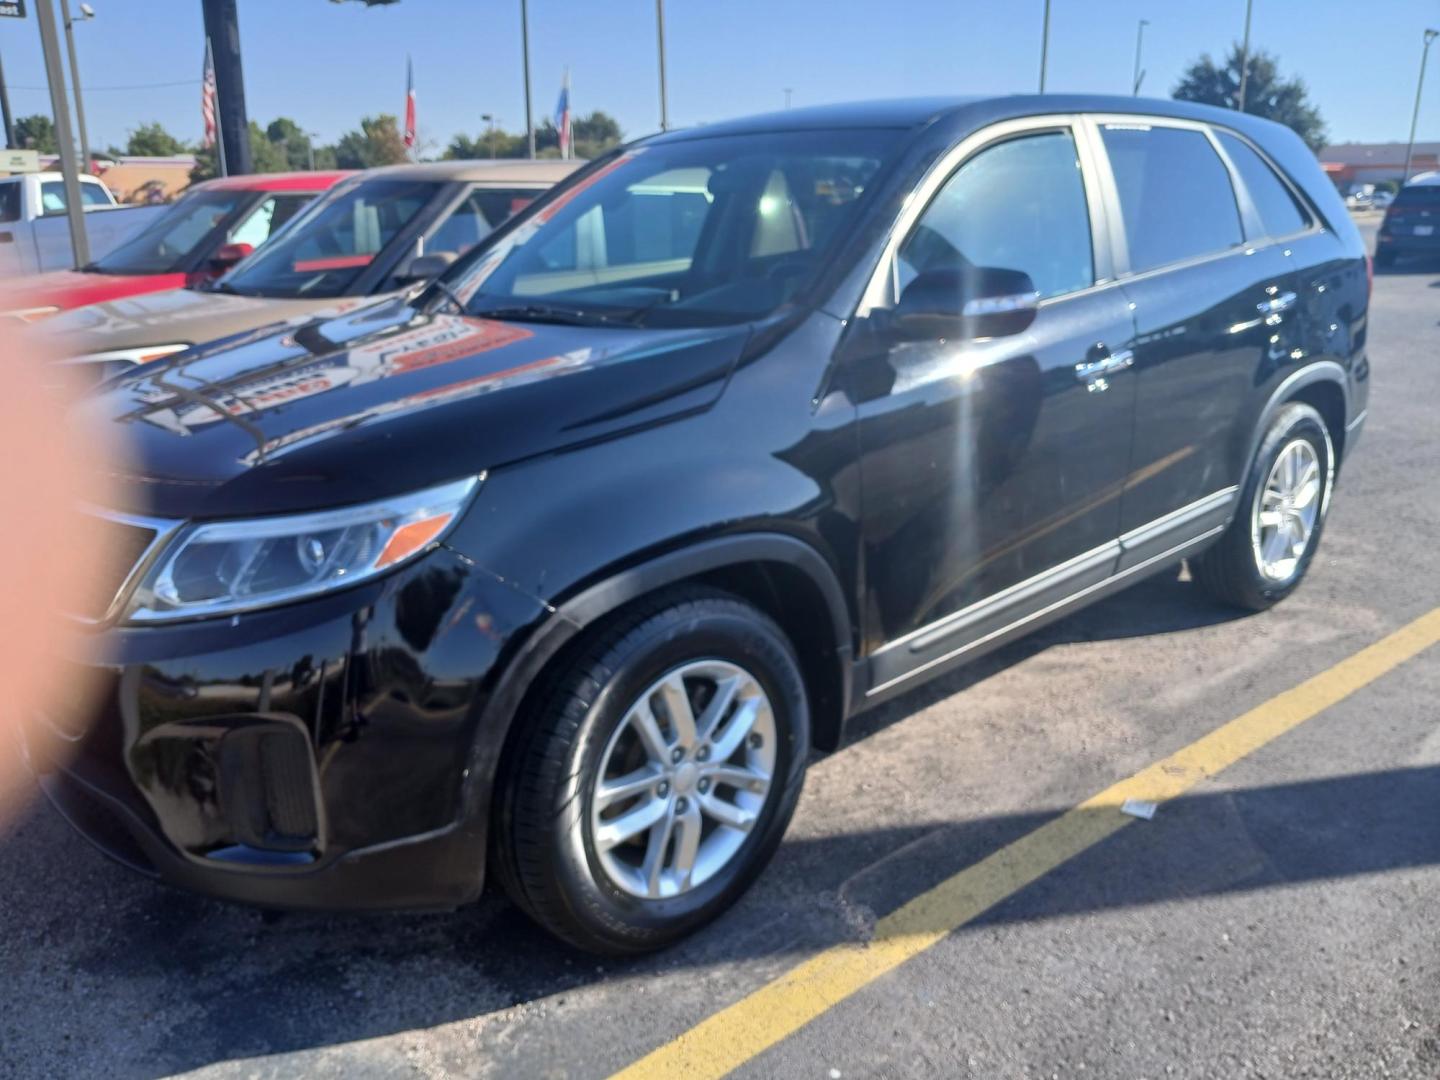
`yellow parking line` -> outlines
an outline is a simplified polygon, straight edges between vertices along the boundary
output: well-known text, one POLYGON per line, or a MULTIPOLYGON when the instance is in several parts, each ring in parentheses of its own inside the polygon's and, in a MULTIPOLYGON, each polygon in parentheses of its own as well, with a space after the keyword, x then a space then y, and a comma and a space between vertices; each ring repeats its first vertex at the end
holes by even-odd
POLYGON ((913 899, 877 923, 870 943, 843 943, 819 953, 615 1075, 626 1079, 723 1077, 850 996, 1063 863, 1124 828, 1135 819, 1118 812, 1127 798, 1157 802, 1174 798, 1332 706, 1440 640, 1439 607, 1397 631, 1116 784, 913 899))

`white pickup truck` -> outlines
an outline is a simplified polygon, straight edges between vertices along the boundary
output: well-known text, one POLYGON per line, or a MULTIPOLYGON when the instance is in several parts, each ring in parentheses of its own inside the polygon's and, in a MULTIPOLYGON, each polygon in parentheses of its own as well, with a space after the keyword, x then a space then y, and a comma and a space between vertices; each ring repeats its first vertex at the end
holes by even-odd
MULTIPOLYGON (((73 263, 63 179, 59 172, 39 172, 0 177, 0 276, 33 273, 70 268, 73 263)), ((86 212, 86 230, 92 259, 101 257, 163 210, 164 206, 120 207, 107 187, 94 176, 80 176, 83 208, 86 212)))

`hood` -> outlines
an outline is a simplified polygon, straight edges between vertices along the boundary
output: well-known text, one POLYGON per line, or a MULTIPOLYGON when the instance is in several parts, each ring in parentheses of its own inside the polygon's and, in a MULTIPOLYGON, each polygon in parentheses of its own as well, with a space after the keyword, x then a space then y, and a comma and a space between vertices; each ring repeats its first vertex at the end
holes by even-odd
POLYGON ((275 331, 306 321, 321 312, 340 314, 376 302, 374 297, 339 298, 308 300, 258 298, 180 288, 93 304, 46 319, 40 325, 47 343, 67 356, 181 343, 198 344, 261 327, 275 331))
POLYGON ((418 311, 397 299, 345 316, 317 320, 277 333, 241 335, 143 366, 99 391, 78 410, 81 425, 117 425, 128 458, 114 476, 112 500, 118 509, 170 518, 226 517, 308 510, 348 504, 422 488, 706 407, 718 397, 749 333, 746 326, 699 331, 579 327, 507 322, 418 311))
POLYGON ((113 299, 180 287, 185 284, 185 274, 125 275, 65 270, 49 272, 24 279, 23 283, 6 289, 1 314, 45 308, 58 308, 62 311, 113 299))

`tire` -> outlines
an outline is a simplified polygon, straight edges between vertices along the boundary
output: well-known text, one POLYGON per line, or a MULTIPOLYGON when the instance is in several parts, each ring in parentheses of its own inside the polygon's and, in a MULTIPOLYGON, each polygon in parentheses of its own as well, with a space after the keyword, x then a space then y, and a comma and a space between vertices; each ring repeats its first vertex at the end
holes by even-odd
POLYGON ((1320 543, 1334 477, 1333 445, 1322 415, 1310 405, 1294 401, 1281 407, 1263 436, 1241 491, 1234 518, 1216 543, 1191 563, 1193 579, 1215 599, 1235 607, 1253 611, 1267 610, 1293 592, 1303 579, 1320 543), (1272 476, 1283 453, 1308 473, 1308 463, 1313 461, 1317 485, 1308 499, 1277 503, 1267 490, 1276 490, 1272 476), (1288 517, 1293 524, 1288 547, 1283 541, 1277 545, 1284 557, 1268 563, 1265 555, 1278 549, 1266 544, 1267 539, 1279 540, 1268 523, 1278 516, 1283 520, 1288 517), (1299 525, 1313 499, 1314 515, 1300 551, 1296 552, 1299 525), (1263 516, 1269 506, 1283 507, 1263 516))
POLYGON ((808 703, 799 664, 785 635, 769 617, 731 595, 704 588, 665 593, 621 613, 587 635, 544 676, 553 686, 522 731, 504 766, 508 775, 498 795, 495 853, 502 882, 517 905, 552 934, 587 951, 616 956, 661 949, 715 918, 739 897, 774 855, 799 799, 810 741, 808 703), (601 844, 626 830, 618 821, 635 810, 647 814, 659 807, 669 808, 652 829, 614 846, 601 844), (670 715, 673 688, 683 686, 697 734, 687 741, 670 715), (602 781, 643 776, 645 789, 609 804, 599 792, 602 781), (719 697, 722 684, 734 687, 730 705, 718 706, 712 741, 703 737, 708 705, 719 697), (638 717, 643 699, 655 720, 647 743, 638 717), (768 778, 733 787, 724 780, 768 773, 768 778), (673 841, 654 839, 673 820, 673 841), (692 870, 685 875, 681 849, 689 850, 692 870), (727 824, 711 816, 723 802, 727 824), (666 740, 659 754, 652 749, 658 738, 666 740), (730 741, 738 748, 719 760, 730 741))

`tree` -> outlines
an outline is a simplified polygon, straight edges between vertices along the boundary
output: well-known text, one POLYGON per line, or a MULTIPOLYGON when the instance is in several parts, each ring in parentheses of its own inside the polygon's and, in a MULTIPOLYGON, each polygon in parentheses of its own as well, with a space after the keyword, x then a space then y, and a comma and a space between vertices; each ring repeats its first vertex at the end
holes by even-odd
POLYGON ((58 153, 58 145, 52 120, 42 113, 18 118, 14 122, 15 137, 20 148, 34 149, 42 153, 58 153))
MULTIPOLYGON (((525 132, 513 133, 489 129, 474 138, 461 134, 454 136, 442 156, 448 160, 489 158, 524 158, 529 150, 525 132)), ((574 157, 592 160, 623 140, 623 132, 618 122, 608 114, 598 110, 582 117, 576 117, 572 122, 572 134, 574 141, 574 157)), ((536 128, 536 151, 538 157, 554 158, 559 156, 558 130, 548 118, 536 128)))
MULTIPOLYGON (((248 127, 252 168, 255 173, 268 173, 285 171, 291 168, 283 148, 273 143, 255 121, 250 121, 248 127)), ((195 151, 196 163, 188 176, 192 183, 212 178, 218 175, 218 159, 215 147, 201 147, 195 151)))
POLYGON ((572 122, 572 132, 577 146, 582 143, 592 144, 603 150, 618 144, 623 139, 623 132, 617 120, 603 111, 596 110, 583 117, 576 117, 572 122))
MULTIPOLYGON (((1307 87, 1301 78, 1281 79, 1275 56, 1262 51, 1251 53, 1248 64, 1245 112, 1281 123, 1293 129, 1317 153, 1326 144, 1328 132, 1318 108, 1309 101, 1307 87)), ((1209 54, 1205 54, 1187 70, 1172 92, 1172 98, 1234 109, 1238 105, 1241 70, 1241 47, 1235 44, 1222 67, 1217 65, 1209 54)))
POLYGON ((488 129, 472 139, 463 133, 455 136, 447 146, 442 155, 444 160, 475 160, 489 158, 523 158, 527 152, 527 142, 523 133, 517 134, 508 133, 498 129, 492 131, 488 129))
POLYGON ((170 157, 188 152, 186 145, 172 135, 157 121, 140 125, 130 131, 126 151, 129 156, 170 157))
POLYGON ((395 115, 382 114, 376 117, 364 117, 359 131, 351 131, 343 135, 336 145, 335 154, 338 167, 351 169, 368 168, 383 165, 404 163, 408 157, 395 115))
POLYGON ((310 162, 311 139, 294 120, 286 117, 278 117, 265 128, 265 138, 282 154, 286 161, 286 168, 297 171, 307 169, 310 162))

